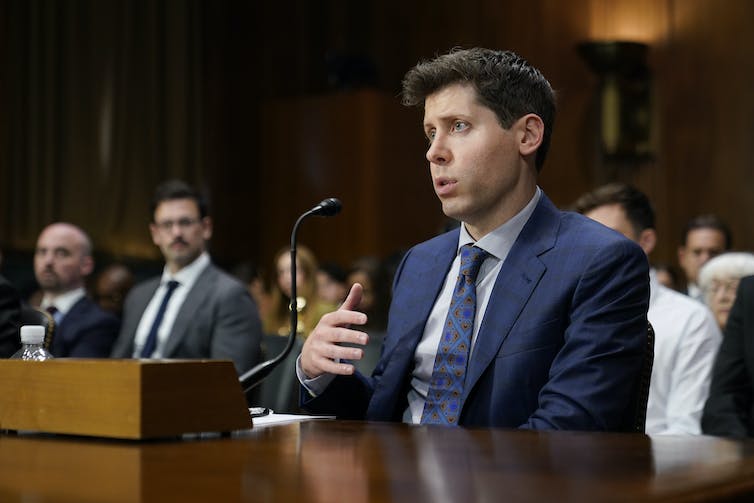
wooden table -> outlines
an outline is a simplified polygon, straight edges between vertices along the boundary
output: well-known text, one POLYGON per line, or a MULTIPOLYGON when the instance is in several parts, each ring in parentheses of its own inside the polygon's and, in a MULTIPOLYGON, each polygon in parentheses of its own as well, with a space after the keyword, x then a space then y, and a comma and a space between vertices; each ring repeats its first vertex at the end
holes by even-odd
POLYGON ((255 428, 226 438, 137 442, 40 435, 0 436, 0 501, 67 502, 173 502, 295 501, 333 503, 387 502, 586 501, 754 501, 754 441, 739 442, 711 437, 651 437, 640 435, 457 429, 374 423, 319 420, 300 423, 255 428))

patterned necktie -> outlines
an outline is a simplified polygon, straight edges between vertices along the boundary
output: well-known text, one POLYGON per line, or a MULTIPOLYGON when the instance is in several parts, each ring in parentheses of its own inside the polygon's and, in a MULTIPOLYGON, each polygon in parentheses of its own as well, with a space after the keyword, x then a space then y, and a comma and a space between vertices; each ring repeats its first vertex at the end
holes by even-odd
POLYGON ((140 357, 145 358, 150 358, 155 349, 157 341, 157 335, 169 301, 174 291, 180 284, 180 283, 174 280, 172 280, 167 283, 167 289, 160 305, 149 333, 142 349, 140 357))
POLYGON ((486 251, 468 244, 461 247, 461 264, 458 278, 451 302, 444 329, 438 348, 426 401, 421 420, 421 424, 436 424, 456 426, 462 403, 461 402, 476 310, 476 278, 482 263, 489 255, 486 251))

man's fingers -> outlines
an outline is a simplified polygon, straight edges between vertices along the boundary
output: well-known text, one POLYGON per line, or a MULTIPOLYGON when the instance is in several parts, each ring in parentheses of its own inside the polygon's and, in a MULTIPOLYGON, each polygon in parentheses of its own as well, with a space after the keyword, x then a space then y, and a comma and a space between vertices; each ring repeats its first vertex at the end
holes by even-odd
POLYGON ((339 360, 360 360, 363 356, 363 350, 359 347, 352 347, 344 344, 366 345, 369 339, 366 333, 348 328, 355 325, 364 325, 367 321, 367 315, 355 310, 361 302, 363 290, 362 285, 355 283, 351 288, 347 297, 338 310, 324 315, 306 340, 301 355, 301 366, 305 374, 311 378, 327 373, 341 375, 352 375, 355 370, 352 365, 339 360))
POLYGON ((356 311, 344 310, 342 306, 340 309, 324 315, 315 329, 316 330, 321 327, 326 327, 330 329, 340 327, 346 327, 350 325, 361 325, 365 324, 367 320, 367 316, 363 313, 356 311))
POLYGON ((341 306, 340 310, 347 310, 351 311, 356 309, 359 305, 362 299, 363 289, 362 285, 358 283, 354 283, 351 288, 347 297, 341 306))
POLYGON ((354 365, 343 362, 339 363, 329 359, 320 359, 317 366, 319 371, 318 374, 329 373, 327 374, 342 375, 352 375, 355 371, 354 365))

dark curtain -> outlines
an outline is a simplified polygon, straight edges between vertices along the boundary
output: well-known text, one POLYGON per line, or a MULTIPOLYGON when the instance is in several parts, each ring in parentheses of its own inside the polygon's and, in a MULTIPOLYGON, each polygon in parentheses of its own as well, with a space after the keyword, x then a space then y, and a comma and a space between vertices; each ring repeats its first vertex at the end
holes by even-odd
POLYGON ((2 30, 0 101, 3 119, 0 128, 0 241, 4 246, 20 250, 32 249, 40 229, 52 221, 70 221, 89 231, 97 249, 115 255, 150 258, 157 253, 147 233, 149 199, 156 184, 169 177, 179 177, 201 186, 205 183, 203 165, 203 110, 202 5, 201 1, 133 0, 110 1, 88 0, 68 1, 6 0, 0 7, 2 30))

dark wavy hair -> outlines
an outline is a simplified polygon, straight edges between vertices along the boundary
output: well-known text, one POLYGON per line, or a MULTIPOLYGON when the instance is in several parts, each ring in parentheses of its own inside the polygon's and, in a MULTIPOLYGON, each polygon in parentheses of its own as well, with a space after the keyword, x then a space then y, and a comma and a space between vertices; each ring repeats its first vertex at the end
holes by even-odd
POLYGON ((622 183, 611 183, 602 186, 580 197, 574 204, 574 211, 584 214, 602 206, 617 204, 623 209, 637 236, 645 229, 655 229, 655 211, 648 197, 642 192, 633 186, 622 183))
POLYGON ((472 85, 476 91, 479 102, 495 112, 502 127, 508 130, 516 120, 529 113, 537 114, 544 122, 544 137, 536 155, 535 163, 537 170, 541 170, 549 148, 555 115, 555 96, 550 84, 540 72, 515 52, 477 48, 467 49, 455 49, 432 60, 420 62, 405 75, 402 85, 402 104, 423 107, 426 97, 450 85, 460 83, 472 85))
POLYGON ((187 183, 181 180, 175 179, 162 182, 157 187, 150 205, 151 218, 154 218, 155 211, 160 204, 165 201, 180 199, 191 199, 195 201, 198 207, 200 219, 208 216, 209 206, 206 197, 187 183))

